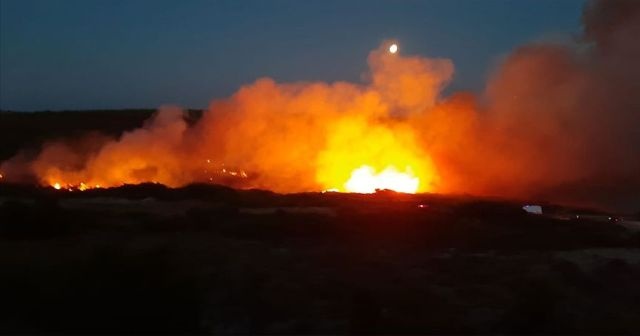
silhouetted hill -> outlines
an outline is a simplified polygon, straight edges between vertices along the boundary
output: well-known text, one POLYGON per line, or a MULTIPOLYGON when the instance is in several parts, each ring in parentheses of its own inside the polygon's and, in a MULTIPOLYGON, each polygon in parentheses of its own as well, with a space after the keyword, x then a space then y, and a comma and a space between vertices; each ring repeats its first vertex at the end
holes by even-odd
MULTIPOLYGON (((6 160, 17 153, 21 149, 37 148, 44 141, 62 138, 71 138, 86 135, 92 132, 97 132, 109 136, 117 136, 125 131, 139 127, 156 111, 152 109, 128 109, 124 110, 100 110, 78 111, 48 111, 28 112, 0 111, 0 157, 0 161, 6 160)), ((202 115, 200 110, 189 110, 189 120, 194 121, 202 115)))

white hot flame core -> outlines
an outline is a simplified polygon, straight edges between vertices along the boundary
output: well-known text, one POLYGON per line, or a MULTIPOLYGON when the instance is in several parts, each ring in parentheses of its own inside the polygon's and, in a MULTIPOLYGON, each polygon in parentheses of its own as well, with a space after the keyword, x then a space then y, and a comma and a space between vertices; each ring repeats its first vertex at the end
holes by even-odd
POLYGON ((419 186, 419 178, 414 176, 412 171, 408 167, 405 172, 400 172, 394 167, 388 167, 380 172, 376 173, 375 169, 367 165, 365 165, 353 171, 350 178, 345 185, 345 189, 349 192, 362 193, 373 193, 377 190, 391 190, 404 193, 416 193, 419 186))

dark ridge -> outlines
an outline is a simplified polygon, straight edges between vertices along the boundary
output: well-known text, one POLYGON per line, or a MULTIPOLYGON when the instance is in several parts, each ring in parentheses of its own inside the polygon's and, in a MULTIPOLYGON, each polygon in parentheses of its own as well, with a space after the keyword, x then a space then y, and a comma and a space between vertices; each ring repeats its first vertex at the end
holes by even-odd
MULTIPOLYGON (((15 111, 0 111, 0 158, 0 162, 9 159, 23 149, 37 149, 46 141, 61 139, 73 139, 92 133, 97 133, 115 138, 126 131, 140 127, 157 110, 151 109, 124 109, 121 110, 56 111, 19 112, 15 111)), ((203 110, 187 110, 187 120, 191 125, 200 118, 203 110)))
MULTIPOLYGON (((640 330, 638 305, 640 268, 637 257, 640 235, 612 222, 596 218, 562 219, 525 213, 520 202, 465 196, 426 194, 413 195, 384 192, 373 194, 307 193, 281 194, 260 190, 236 190, 225 186, 198 184, 173 189, 159 184, 127 185, 115 188, 72 192, 33 185, 0 184, 0 334, 170 334, 373 334, 529 334, 533 325, 537 334, 637 334, 640 330), (319 212, 296 212, 310 206, 319 212)), ((560 213, 571 209, 546 207, 560 213)))

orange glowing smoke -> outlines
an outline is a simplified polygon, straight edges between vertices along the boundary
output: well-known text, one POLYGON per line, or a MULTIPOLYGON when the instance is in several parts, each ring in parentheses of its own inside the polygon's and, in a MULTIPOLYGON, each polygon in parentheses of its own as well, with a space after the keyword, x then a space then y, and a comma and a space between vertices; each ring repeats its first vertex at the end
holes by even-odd
MULTIPOLYGON (((401 191, 434 191, 439 181, 436 167, 413 125, 409 123, 410 115, 421 114, 437 103, 438 94, 454 72, 450 60, 407 57, 389 52, 389 43, 385 43, 369 55, 370 81, 366 86, 346 82, 277 84, 272 79, 261 79, 242 88, 228 100, 214 101, 186 141, 197 147, 196 156, 213 158, 218 162, 244 169, 248 176, 240 185, 283 192, 330 190, 350 191, 346 185, 356 170, 367 165, 378 172, 394 166, 402 173, 408 168, 419 182, 415 188, 385 184, 385 188, 401 191)), ((373 179, 369 190, 379 187, 373 179)))
POLYGON ((36 159, 27 164, 42 183, 59 189, 78 190, 151 182, 176 187, 196 182, 219 183, 242 188, 260 188, 283 192, 334 190, 364 193, 382 189, 411 193, 435 190, 439 181, 436 167, 415 129, 409 122, 411 116, 423 113, 436 105, 439 92, 453 74, 451 61, 416 57, 405 57, 389 51, 390 43, 385 43, 369 55, 371 70, 369 85, 360 85, 346 82, 277 84, 269 79, 262 79, 242 88, 229 99, 214 102, 195 126, 188 127, 180 108, 164 107, 141 128, 125 133, 117 140, 107 140, 83 152, 65 142, 51 142, 46 145, 36 159))
MULTIPOLYGON (((469 153, 458 152, 470 146, 478 132, 474 99, 463 99, 458 96, 443 102, 438 97, 453 75, 453 66, 450 60, 401 55, 393 42, 385 42, 368 56, 369 71, 365 85, 343 82, 278 84, 266 77, 242 88, 228 99, 215 101, 196 124, 190 127, 186 122, 182 110, 174 107, 164 107, 141 128, 124 133, 119 139, 83 142, 84 147, 58 141, 46 144, 38 157, 26 164, 42 184, 65 190, 81 190, 151 182, 177 187, 196 182, 219 183, 241 188, 259 188, 282 192, 333 190, 345 192, 370 193, 380 189, 387 189, 405 193, 459 191, 468 188, 481 189, 467 180, 460 181, 459 169, 467 163, 452 161, 451 155, 469 157, 469 153), (81 152, 78 147, 89 148, 81 152)), ((10 162, 3 165, 3 170, 12 171, 10 162)), ((25 169, 16 163, 16 170, 25 169)))
POLYGON ((579 48, 539 43, 518 48, 494 70, 483 94, 456 93, 442 98, 442 91, 454 74, 451 60, 402 55, 399 47, 388 41, 369 54, 364 83, 324 82, 277 83, 266 77, 244 86, 227 99, 213 101, 196 124, 188 124, 181 109, 165 106, 139 129, 128 131, 116 139, 93 139, 47 142, 36 156, 22 153, 0 165, 4 181, 33 181, 67 191, 150 182, 176 187, 199 182, 225 184, 233 187, 268 189, 277 192, 326 191, 372 192, 379 188, 406 192, 433 192, 528 197, 553 201, 614 200, 615 196, 639 199, 640 191, 640 133, 637 126, 640 122, 640 78, 637 37, 640 32, 640 1, 593 1, 585 8, 583 44, 579 48))

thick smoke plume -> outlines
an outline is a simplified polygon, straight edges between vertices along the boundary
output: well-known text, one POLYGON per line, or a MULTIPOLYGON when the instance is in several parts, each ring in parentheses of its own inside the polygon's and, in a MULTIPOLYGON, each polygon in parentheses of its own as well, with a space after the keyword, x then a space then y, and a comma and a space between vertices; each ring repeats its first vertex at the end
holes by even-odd
POLYGON ((469 93, 458 93, 442 98, 441 91, 453 77, 454 69, 450 60, 392 54, 387 51, 390 42, 386 42, 368 56, 369 72, 365 84, 308 82, 280 84, 266 77, 243 87, 227 99, 214 101, 195 125, 188 125, 180 108, 163 108, 141 128, 124 134, 118 139, 93 139, 80 145, 57 141, 46 144, 35 158, 21 155, 3 163, 0 169, 9 180, 23 178, 25 170, 46 185, 95 187, 156 181, 174 187, 196 182, 212 182, 247 188, 263 188, 281 192, 314 191, 343 187, 355 169, 365 165, 376 171, 388 169, 420 177, 419 191, 507 196, 596 205, 640 206, 640 42, 640 1, 590 1, 583 14, 584 32, 574 46, 537 43, 520 47, 507 57, 491 77, 483 94, 477 97, 469 93))

